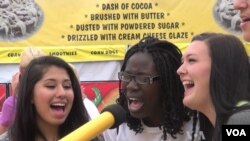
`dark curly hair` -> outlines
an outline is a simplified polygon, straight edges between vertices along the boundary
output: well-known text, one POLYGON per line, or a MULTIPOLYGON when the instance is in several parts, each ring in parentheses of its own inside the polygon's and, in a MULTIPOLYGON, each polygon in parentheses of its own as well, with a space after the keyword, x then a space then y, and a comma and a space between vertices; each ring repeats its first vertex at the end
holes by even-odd
MULTIPOLYGON (((181 60, 182 54, 178 47, 172 43, 166 41, 151 37, 146 37, 136 44, 129 49, 126 54, 121 68, 121 72, 125 70, 127 63, 130 57, 137 53, 146 53, 151 55, 157 71, 161 79, 159 80, 160 84, 160 97, 162 97, 161 105, 163 109, 163 121, 160 126, 163 131, 163 137, 165 141, 167 138, 167 132, 175 139, 177 133, 181 134, 183 133, 182 129, 184 121, 190 121, 190 114, 193 112, 184 106, 182 101, 184 96, 184 89, 179 77, 176 72, 181 64, 181 60)), ((121 88, 121 81, 119 81, 119 86, 120 90, 119 97, 116 102, 122 106, 126 110, 127 114, 127 124, 131 129, 137 133, 141 133, 143 130, 142 125, 140 119, 135 118, 130 115, 128 108, 128 104, 125 95, 126 91, 121 88)))

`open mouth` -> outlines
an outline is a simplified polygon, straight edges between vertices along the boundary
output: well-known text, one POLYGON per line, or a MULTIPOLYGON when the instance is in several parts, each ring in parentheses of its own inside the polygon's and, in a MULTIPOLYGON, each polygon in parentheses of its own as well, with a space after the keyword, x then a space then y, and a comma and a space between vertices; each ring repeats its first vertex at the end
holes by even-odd
POLYGON ((246 22, 250 21, 250 18, 242 18, 242 22, 246 22))
POLYGON ((129 103, 128 107, 130 110, 130 111, 134 112, 139 111, 144 104, 144 103, 141 99, 137 98, 128 98, 128 103, 129 103))
POLYGON ((64 112, 65 110, 66 105, 65 107, 66 104, 62 103, 53 103, 55 104, 51 104, 50 106, 53 110, 57 111, 61 111, 64 112))
POLYGON ((193 87, 194 87, 194 82, 192 81, 186 81, 182 83, 184 84, 183 85, 185 89, 189 89, 193 87))
POLYGON ((139 99, 135 98, 129 98, 128 101, 129 99, 129 104, 139 101, 139 99))

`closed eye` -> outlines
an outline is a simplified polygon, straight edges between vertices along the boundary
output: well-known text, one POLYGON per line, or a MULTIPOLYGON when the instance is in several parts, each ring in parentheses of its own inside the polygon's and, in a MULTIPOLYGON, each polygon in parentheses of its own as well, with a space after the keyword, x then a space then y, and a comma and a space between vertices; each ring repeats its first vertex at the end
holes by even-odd
POLYGON ((64 89, 71 89, 72 87, 71 81, 67 81, 69 80, 66 81, 62 84, 64 89))
POLYGON ((70 85, 68 86, 62 86, 66 89, 71 89, 73 87, 70 85))
POLYGON ((56 87, 53 85, 47 85, 46 87, 50 89, 54 89, 56 87))
POLYGON ((191 64, 195 63, 197 61, 194 59, 188 59, 188 63, 191 64))

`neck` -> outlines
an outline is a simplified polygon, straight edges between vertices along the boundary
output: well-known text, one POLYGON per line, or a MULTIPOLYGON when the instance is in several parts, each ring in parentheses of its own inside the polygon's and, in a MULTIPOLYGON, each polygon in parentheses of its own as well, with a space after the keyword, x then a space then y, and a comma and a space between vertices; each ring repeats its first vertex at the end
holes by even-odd
MULTIPOLYGON (((46 141, 57 141, 59 137, 58 136, 58 126, 47 124, 43 122, 43 123, 38 122, 38 127, 39 129, 46 139, 46 141)), ((43 139, 41 137, 37 137, 37 141, 42 141, 43 139)))
POLYGON ((162 116, 163 110, 162 112, 161 108, 157 108, 160 110, 155 110, 155 111, 152 115, 152 116, 145 118, 142 119, 143 122, 146 126, 151 127, 157 127, 161 126, 163 119, 163 114, 162 116))
POLYGON ((142 121, 146 126, 151 127, 157 127, 161 125, 161 124, 160 120, 154 120, 156 121, 147 119, 142 119, 142 121))
POLYGON ((212 123, 213 127, 215 127, 216 117, 216 113, 213 105, 211 103, 211 105, 204 108, 202 108, 201 112, 208 118, 211 123, 212 123))

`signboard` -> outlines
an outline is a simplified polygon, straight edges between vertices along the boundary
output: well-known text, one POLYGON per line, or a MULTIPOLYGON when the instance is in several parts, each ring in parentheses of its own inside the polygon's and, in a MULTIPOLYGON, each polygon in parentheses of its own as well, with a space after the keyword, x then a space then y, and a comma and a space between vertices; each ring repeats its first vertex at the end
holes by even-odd
MULTIPOLYGON (((121 0, 117 1, 113 0, 104 0, 100 1, 96 0, 76 0, 72 1, 66 0, 28 0, 26 1, 11 1, 0 4, 0 63, 15 63, 19 62, 19 57, 23 48, 30 46, 41 48, 50 55, 60 56, 69 62, 96 61, 117 60, 122 60, 128 46, 132 45, 144 37, 149 36, 153 36, 164 40, 168 40, 174 43, 182 49, 185 49, 193 36, 202 32, 219 32, 237 35, 241 39, 241 32, 239 26, 240 20, 238 12, 233 9, 232 0, 194 0, 190 1, 184 0, 139 0, 133 1, 121 0)), ((250 52, 248 45, 246 45, 248 52, 250 52)))

